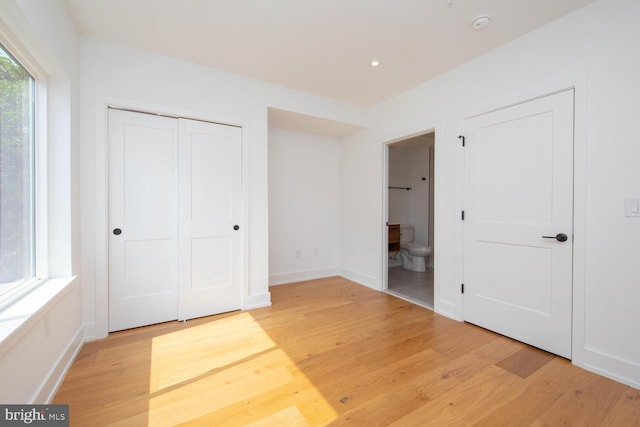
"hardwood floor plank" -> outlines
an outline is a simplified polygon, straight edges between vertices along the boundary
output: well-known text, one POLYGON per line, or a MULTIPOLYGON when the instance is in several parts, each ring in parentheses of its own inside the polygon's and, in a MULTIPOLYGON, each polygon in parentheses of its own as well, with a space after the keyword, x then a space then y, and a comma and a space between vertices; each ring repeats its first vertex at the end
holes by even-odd
POLYGON ((540 415, 532 425, 564 425, 601 426, 604 420, 614 408, 628 386, 626 386, 589 372, 582 373, 575 380, 568 384, 564 392, 551 407, 540 415))
POLYGON ((516 353, 500 361, 496 365, 523 378, 526 378, 533 373, 555 358, 555 356, 539 349, 531 347, 525 347, 516 353))
POLYGON ((335 277, 272 287, 272 306, 250 311, 229 313, 185 322, 172 322, 110 334, 109 338, 85 344, 64 380, 52 403, 69 403, 71 426, 101 425, 144 426, 148 425, 223 426, 387 426, 458 425, 462 426, 565 425, 638 426, 640 392, 578 368, 565 360, 472 325, 457 322, 389 295, 335 277))
POLYGON ((511 426, 516 425, 527 426, 532 425, 540 414, 541 408, 550 408, 566 390, 567 385, 577 378, 581 370, 570 365, 568 361, 559 358, 555 358, 535 372, 526 378, 525 385, 521 393, 514 399, 491 412, 486 416, 481 418, 473 425, 478 427, 487 426, 511 426))
POLYGON ((383 392, 360 404, 351 408, 345 412, 340 414, 331 424, 332 427, 343 426, 388 426, 411 411, 425 403, 427 399, 412 385, 408 383, 404 383, 392 388, 393 392, 383 392))
POLYGON ((304 416, 296 406, 290 406, 290 407, 253 422, 246 424, 246 427, 268 427, 279 426, 302 427, 306 427, 311 425, 306 420, 304 416))
POLYGON ((523 380, 501 369, 491 365, 476 374, 466 381, 462 381, 456 386, 430 400, 424 405, 411 412, 391 425, 396 426, 418 425, 425 426, 434 426, 453 425, 466 426, 487 415, 499 407, 514 399, 522 389, 523 380))
POLYGON ((609 412, 602 425, 607 427, 624 426, 635 427, 640 426, 640 391, 632 388, 628 387, 620 398, 613 410, 609 412))

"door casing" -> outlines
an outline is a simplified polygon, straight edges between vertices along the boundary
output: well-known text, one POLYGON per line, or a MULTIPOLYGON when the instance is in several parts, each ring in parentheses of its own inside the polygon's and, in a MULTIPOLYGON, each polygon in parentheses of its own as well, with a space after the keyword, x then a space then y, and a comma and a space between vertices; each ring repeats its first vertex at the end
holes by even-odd
MULTIPOLYGON (((585 347, 586 240, 587 147, 587 75, 583 72, 571 72, 546 79, 544 82, 533 82, 528 87, 497 94, 492 97, 473 100, 462 106, 454 127, 442 137, 453 142, 463 131, 463 120, 496 110, 571 89, 574 89, 574 194, 573 227, 574 231, 572 276, 573 280, 572 353, 571 363, 589 370, 589 359, 596 363, 600 356, 595 354, 591 355, 591 351, 585 347)), ((459 321, 463 321, 463 296, 459 289, 462 282, 462 265, 458 265, 455 274, 456 279, 448 285, 458 295, 450 311, 437 310, 439 313, 459 321)), ((447 208, 448 214, 457 215, 463 208, 464 179, 460 179, 453 184, 456 195, 456 202, 454 208, 447 208)), ((462 238, 462 221, 456 221, 454 229, 455 251, 452 255, 456 260, 462 260, 463 245, 462 238)), ((463 178, 464 158, 463 149, 459 144, 456 148, 455 163, 456 175, 463 178)), ((436 306, 439 299, 436 293, 436 306)))

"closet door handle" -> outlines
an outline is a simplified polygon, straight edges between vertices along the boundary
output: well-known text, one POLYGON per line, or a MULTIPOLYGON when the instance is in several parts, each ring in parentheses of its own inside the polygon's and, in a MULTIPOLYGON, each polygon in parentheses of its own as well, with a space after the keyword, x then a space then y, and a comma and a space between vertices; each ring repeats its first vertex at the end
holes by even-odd
POLYGON ((113 230, 113 234, 115 235, 119 235, 123 232, 122 231, 120 228, 116 228, 113 230))
POLYGON ((568 240, 568 236, 567 235, 563 233, 560 233, 555 236, 542 236, 543 238, 550 239, 555 239, 560 242, 564 242, 568 240))
POLYGON ((240 226, 239 228, 239 225, 234 225, 233 229, 236 231, 239 230, 240 226))

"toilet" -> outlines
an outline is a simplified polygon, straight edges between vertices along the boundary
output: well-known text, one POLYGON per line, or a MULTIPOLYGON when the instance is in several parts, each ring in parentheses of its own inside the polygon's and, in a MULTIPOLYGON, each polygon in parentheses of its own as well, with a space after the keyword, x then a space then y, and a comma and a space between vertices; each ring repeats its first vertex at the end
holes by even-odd
POLYGON ((414 226, 410 225, 401 225, 400 232, 401 230, 400 242, 401 254, 404 268, 408 270, 419 272, 426 272, 426 257, 432 255, 432 247, 415 244, 413 243, 414 233, 414 226))

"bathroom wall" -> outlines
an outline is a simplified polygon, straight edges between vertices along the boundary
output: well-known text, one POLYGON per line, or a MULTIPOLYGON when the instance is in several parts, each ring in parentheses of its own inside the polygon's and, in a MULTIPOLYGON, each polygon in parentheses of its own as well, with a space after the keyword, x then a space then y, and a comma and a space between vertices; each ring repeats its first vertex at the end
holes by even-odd
POLYGON ((417 147, 413 149, 410 157, 411 161, 410 166, 410 182, 413 189, 411 192, 410 215, 410 223, 415 226, 414 242, 423 245, 427 245, 429 238, 428 233, 429 207, 429 155, 428 146, 423 147, 417 147), (421 180, 424 176, 425 180, 421 180))
POLYGON ((269 225, 269 284, 273 285, 330 276, 339 275, 339 196, 340 192, 339 153, 339 139, 331 137, 279 128, 270 126, 268 135, 269 225))
MULTIPOLYGON (((410 187, 410 172, 409 168, 410 162, 410 151, 399 147, 389 146, 388 169, 388 180, 389 186, 406 187, 410 187)), ((389 189, 388 196, 388 213, 389 223, 394 224, 407 224, 411 223, 410 209, 411 203, 411 191, 396 189, 389 189)))
POLYGON ((411 224, 415 227, 414 236, 414 242, 423 245, 428 245, 429 241, 430 195, 430 184, 432 180, 430 176, 430 168, 429 147, 433 146, 433 133, 389 145, 389 186, 411 187, 410 191, 395 189, 389 189, 389 223, 411 224))

